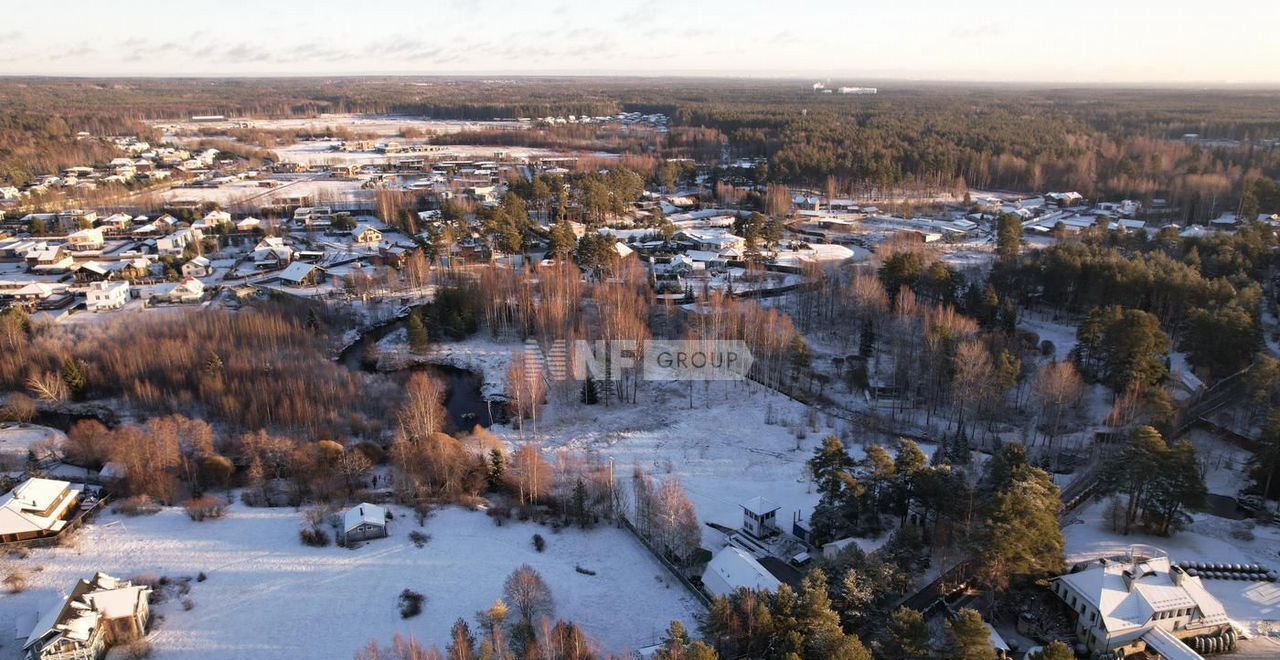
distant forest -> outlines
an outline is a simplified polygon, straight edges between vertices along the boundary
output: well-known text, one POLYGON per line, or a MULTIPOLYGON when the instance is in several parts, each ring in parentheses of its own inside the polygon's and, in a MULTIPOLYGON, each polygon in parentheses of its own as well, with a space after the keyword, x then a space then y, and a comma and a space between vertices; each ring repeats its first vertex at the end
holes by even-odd
MULTIPOLYGON (((488 120, 502 118, 613 114, 620 111, 661 112, 672 117, 672 131, 660 141, 638 140, 615 129, 574 126, 536 130, 516 138, 525 145, 652 151, 661 156, 717 157, 721 155, 768 158, 768 166, 751 172, 753 179, 851 192, 885 186, 942 189, 1075 190, 1095 199, 1166 199, 1184 209, 1183 219, 1199 219, 1236 208, 1248 182, 1280 175, 1280 90, 1179 90, 883 83, 877 96, 815 94, 804 81, 610 78, 520 78, 500 80, 472 78, 305 78, 291 79, 9 79, 0 82, 0 179, 21 183, 32 175, 95 158, 93 142, 73 140, 75 132, 144 132, 140 121, 214 114, 260 118, 306 117, 345 112, 415 115, 443 119, 488 120), (1196 133, 1209 144, 1183 141, 1186 133, 1196 133)), ((496 136, 479 131, 451 139, 494 144, 496 136)))

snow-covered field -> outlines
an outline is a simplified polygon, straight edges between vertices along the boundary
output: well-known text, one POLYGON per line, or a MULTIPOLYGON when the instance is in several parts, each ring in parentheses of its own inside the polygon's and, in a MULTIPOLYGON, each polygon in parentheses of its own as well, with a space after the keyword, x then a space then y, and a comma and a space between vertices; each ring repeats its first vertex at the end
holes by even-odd
POLYGON ((79 580, 101 570, 125 578, 144 575, 178 578, 205 572, 208 580, 192 583, 189 612, 173 600, 158 607, 160 620, 151 637, 155 658, 350 658, 372 638, 386 644, 398 632, 443 648, 454 620, 462 616, 474 624, 474 615, 501 597, 506 576, 526 562, 539 571, 554 593, 556 617, 575 621, 609 650, 620 652, 654 643, 672 619, 679 618, 691 625, 699 606, 626 531, 609 527, 553 533, 546 527, 512 521, 498 528, 484 514, 451 507, 436 512, 423 530, 433 538, 419 549, 406 536, 418 525, 399 507, 389 536, 354 549, 305 547, 297 540, 302 514, 289 508, 255 509, 235 504, 223 520, 191 522, 180 508, 166 509, 154 516, 132 517, 105 514, 79 532, 70 546, 35 550, 25 559, 5 558, 4 573, 20 567, 29 572, 26 592, 0 596, 0 629, 14 632, 0 637, 0 658, 17 658, 28 630, 14 630, 15 623, 53 606, 79 580), (407 587, 428 596, 422 615, 402 621, 396 608, 397 595, 407 587), (530 541, 535 532, 547 538, 547 551, 537 554, 530 541), (576 572, 575 564, 597 572, 594 577, 576 572))
MULTIPOLYGON (((511 158, 525 158, 550 155, 555 152, 547 149, 522 147, 508 147, 492 145, 457 145, 439 144, 439 151, 424 153, 404 152, 390 155, 376 152, 346 152, 333 150, 337 142, 305 142, 274 149, 281 158, 304 165, 320 165, 341 164, 352 165, 383 164, 408 159, 419 159, 425 156, 434 159, 468 158, 485 159, 494 158, 496 152, 503 151, 511 158)), ((401 140, 391 139, 385 141, 396 142, 401 140)))
POLYGON ((182 200, 191 200, 203 202, 215 202, 225 208, 233 208, 239 205, 261 206, 271 204, 275 198, 308 196, 317 204, 338 204, 342 206, 365 205, 371 204, 374 197, 374 190, 362 188, 362 181, 314 177, 294 180, 272 188, 260 187, 254 180, 223 185, 215 188, 183 187, 173 188, 162 193, 161 197, 167 201, 182 200))
MULTIPOLYGON (((807 519, 819 497, 806 474, 805 463, 825 436, 843 430, 841 426, 829 426, 821 416, 814 418, 816 429, 807 424, 806 407, 755 384, 714 383, 706 390, 701 382, 693 385, 693 408, 687 383, 643 382, 638 403, 585 406, 551 403, 537 422, 525 422, 524 440, 539 442, 546 449, 566 448, 590 453, 614 462, 618 476, 629 476, 633 467, 640 467, 658 477, 679 476, 695 506, 700 520, 737 528, 742 524, 741 503, 761 495, 779 504, 778 523, 789 528, 794 511, 807 519), (797 439, 796 430, 804 428, 804 438, 797 439)), ((724 543, 719 533, 706 527, 703 542, 713 550, 724 543)), ((491 429, 511 442, 520 442, 520 434, 504 426, 491 429)), ((861 447, 852 447, 854 457, 862 457, 861 447)))

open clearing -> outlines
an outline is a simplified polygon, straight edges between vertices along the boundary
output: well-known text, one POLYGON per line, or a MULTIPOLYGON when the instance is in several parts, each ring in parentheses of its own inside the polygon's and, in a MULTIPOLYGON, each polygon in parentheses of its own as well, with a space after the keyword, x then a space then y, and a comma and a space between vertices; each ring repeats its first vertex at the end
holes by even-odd
MULTIPOLYGON (((100 571, 126 578, 142 575, 180 577, 207 573, 206 582, 192 582, 190 612, 171 599, 156 609, 163 618, 150 636, 157 659, 299 657, 350 658, 372 638, 386 644, 398 632, 444 648, 453 621, 464 616, 475 629, 474 615, 502 596, 503 580, 517 567, 527 562, 539 571, 554 593, 557 617, 575 621, 610 651, 620 652, 654 643, 673 617, 691 624, 698 605, 626 531, 606 526, 587 531, 567 530, 555 535, 548 527, 512 521, 499 528, 485 514, 456 508, 439 509, 422 530, 433 536, 423 549, 414 546, 407 533, 418 528, 410 512, 395 506, 390 538, 371 541, 355 549, 305 547, 297 540, 302 515, 290 508, 248 508, 235 503, 224 519, 195 523, 176 507, 151 516, 133 517, 105 514, 79 532, 70 546, 32 550, 28 559, 5 559, 4 573, 20 567, 28 571, 29 588, 21 594, 0 596, 0 630, 14 630, 15 624, 51 607, 81 579, 100 571), (396 608, 397 595, 407 587, 428 596, 422 615, 402 621, 396 608), (535 532, 547 538, 546 553, 536 553, 530 541, 535 532), (594 577, 575 572, 575 564, 597 572, 594 577)), ((0 636, 0 658, 18 658, 28 630, 0 636)))

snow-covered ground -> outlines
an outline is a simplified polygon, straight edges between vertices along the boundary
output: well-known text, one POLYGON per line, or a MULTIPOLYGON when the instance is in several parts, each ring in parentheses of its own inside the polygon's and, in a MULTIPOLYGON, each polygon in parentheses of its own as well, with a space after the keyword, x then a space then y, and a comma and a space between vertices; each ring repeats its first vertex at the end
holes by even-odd
POLYGON ((0 426, 0 469, 12 469, 20 467, 24 464, 30 452, 35 452, 37 456, 43 456, 46 452, 60 449, 67 436, 59 430, 38 425, 6 423, 0 426))
MULTIPOLYGON (((693 408, 687 383, 643 382, 637 404, 583 405, 552 402, 536 423, 526 421, 522 439, 540 443, 547 451, 564 448, 587 452, 614 462, 617 475, 629 477, 633 467, 641 467, 658 478, 679 477, 695 505, 700 520, 737 528, 742 524, 741 503, 761 495, 779 505, 778 522, 789 529, 795 511, 806 521, 819 497, 806 473, 805 464, 825 436, 843 431, 840 425, 829 426, 822 416, 815 417, 811 426, 804 406, 759 385, 715 383, 706 390, 701 382, 693 384, 693 408)), ((713 550, 724 542, 719 533, 706 527, 703 541, 713 550)), ((507 427, 496 427, 490 430, 514 443, 522 440, 520 433, 507 427)), ((850 448, 855 458, 863 457, 861 446, 850 448)))
POLYGON ((486 399, 506 399, 508 371, 513 355, 521 355, 524 348, 520 343, 493 341, 481 334, 463 341, 433 343, 427 353, 418 356, 409 350, 406 329, 397 329, 380 340, 377 345, 379 352, 379 368, 390 370, 405 368, 415 364, 433 364, 450 366, 471 371, 481 376, 483 382, 481 390, 486 399))
POLYGON ((305 657, 350 658, 372 638, 385 644, 398 632, 443 648, 454 620, 462 616, 474 624, 474 615, 502 596, 504 579, 525 562, 539 571, 553 592, 556 616, 577 622, 610 651, 620 652, 654 643, 673 618, 692 626, 699 605, 627 532, 611 527, 553 533, 546 527, 512 521, 499 528, 482 513, 455 508, 442 509, 429 519, 423 531, 433 538, 419 549, 406 536, 418 525, 399 507, 388 538, 371 541, 355 549, 305 547, 297 540, 302 514, 288 508, 254 509, 235 504, 225 519, 195 523, 180 509, 168 508, 153 516, 125 517, 107 513, 79 532, 70 546, 33 550, 26 559, 5 559, 3 571, 25 568, 30 586, 24 593, 0 596, 0 629, 15 632, 0 636, 0 658, 17 658, 28 630, 14 630, 15 622, 52 606, 81 579, 100 571, 126 578, 143 575, 177 578, 205 573, 208 580, 192 583, 189 612, 172 600, 156 610, 162 617, 151 637, 155 659, 305 657), (397 595, 407 587, 428 596, 422 615, 403 621, 396 610, 397 595), (547 551, 537 554, 530 541, 535 532, 547 538, 547 551), (594 576, 577 573, 575 565, 597 572, 594 576))

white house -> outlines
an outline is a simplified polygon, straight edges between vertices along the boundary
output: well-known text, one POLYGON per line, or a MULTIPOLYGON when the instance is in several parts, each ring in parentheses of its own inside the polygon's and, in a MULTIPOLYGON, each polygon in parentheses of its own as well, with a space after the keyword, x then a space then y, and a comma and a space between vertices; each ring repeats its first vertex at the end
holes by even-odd
POLYGON ((1052 591, 1075 612, 1077 637, 1095 654, 1114 653, 1124 658, 1150 648, 1165 657, 1199 657, 1184 641, 1205 635, 1216 636, 1227 633, 1230 624, 1222 604, 1203 587, 1201 579, 1174 565, 1162 551, 1145 546, 1133 546, 1125 559, 1120 561, 1101 559, 1082 570, 1053 579, 1052 591))
POLYGON ((210 260, 206 257, 202 256, 196 256, 182 265, 181 271, 184 277, 206 277, 212 274, 212 268, 210 260))
POLYGON ((296 287, 313 286, 323 279, 324 271, 315 265, 299 261, 292 263, 276 277, 282 283, 296 287))
POLYGON ((376 538, 383 538, 388 536, 387 513, 383 507, 368 503, 361 503, 346 511, 343 516, 340 538, 344 543, 356 542, 376 538))
POLYGON ((716 554, 708 564, 702 576, 703 585, 712 596, 729 596, 741 587, 758 591, 773 591, 781 586, 781 582, 753 557, 745 551, 735 546, 727 546, 716 554))
POLYGON ((230 213, 220 210, 213 210, 208 213, 200 220, 192 224, 192 227, 201 230, 207 229, 212 230, 221 227, 231 226, 232 222, 232 218, 230 213))
POLYGON ((131 285, 126 281, 101 281, 91 283, 86 293, 86 306, 89 311, 106 311, 122 308, 127 304, 131 285))
POLYGON ((382 232, 370 225, 365 223, 361 223, 352 230, 351 235, 355 243, 359 245, 376 245, 382 241, 383 236, 382 232))
POLYGON ((282 267, 286 265, 293 259, 294 251, 284 243, 284 239, 277 237, 266 237, 256 245, 253 255, 255 267, 259 269, 268 269, 282 267))
POLYGON ((756 538, 766 538, 778 533, 776 514, 780 507, 771 501, 763 497, 755 497, 742 504, 743 514, 743 530, 756 538))
POLYGON ((76 231, 67 236, 67 249, 75 252, 101 250, 104 245, 104 237, 102 228, 87 228, 76 231))
POLYGON ((50 609, 38 622, 27 638, 23 647, 25 660, 93 660, 104 657, 110 647, 126 643, 144 637, 150 618, 149 601, 152 591, 150 587, 115 578, 104 573, 98 573, 90 580, 80 580, 71 593, 64 598, 59 606, 50 609))
POLYGON ((238 232, 246 232, 255 231, 262 228, 262 220, 252 217, 248 217, 239 221, 235 225, 238 232))
POLYGON ((28 540, 56 535, 63 530, 72 514, 82 489, 65 481, 39 478, 31 478, 20 484, 0 499, 0 542, 5 543, 28 540))
POLYGON ((173 285, 166 291, 158 291, 157 295, 166 299, 171 302, 182 303, 193 303, 198 302, 203 298, 204 292, 204 285, 200 280, 194 277, 185 277, 182 281, 177 284, 173 285))
POLYGON ((103 219, 100 224, 102 228, 118 232, 123 231, 129 227, 133 222, 133 217, 124 213, 115 213, 103 219))
POLYGON ((695 250, 723 252, 727 250, 741 250, 745 245, 745 239, 722 230, 684 230, 677 237, 692 244, 695 250))
POLYGON ((203 238, 202 230, 192 227, 188 227, 174 232, 157 240, 157 250, 160 256, 181 256, 188 245, 200 242, 203 238))

